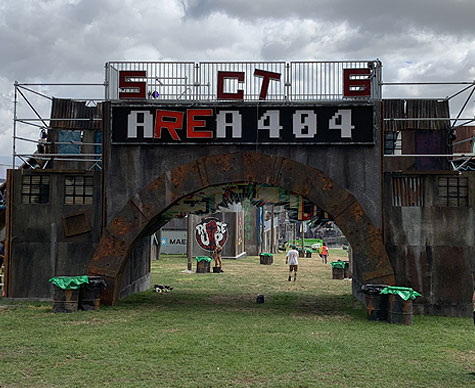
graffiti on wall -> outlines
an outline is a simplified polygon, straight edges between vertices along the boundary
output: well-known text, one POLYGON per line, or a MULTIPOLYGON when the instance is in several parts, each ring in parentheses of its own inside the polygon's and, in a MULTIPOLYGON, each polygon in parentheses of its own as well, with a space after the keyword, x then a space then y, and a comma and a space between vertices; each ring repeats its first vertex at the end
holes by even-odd
POLYGON ((217 218, 213 217, 207 217, 209 218, 204 218, 196 225, 195 230, 195 237, 197 242, 202 249, 211 251, 215 250, 217 245, 223 246, 227 239, 228 233, 227 224, 217 218))

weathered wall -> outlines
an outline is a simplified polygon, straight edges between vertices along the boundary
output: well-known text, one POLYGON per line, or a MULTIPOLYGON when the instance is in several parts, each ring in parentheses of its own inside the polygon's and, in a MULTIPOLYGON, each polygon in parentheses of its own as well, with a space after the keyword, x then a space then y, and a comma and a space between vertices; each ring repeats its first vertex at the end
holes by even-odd
MULTIPOLYGON (((223 145, 135 145, 112 145, 109 125, 110 111, 110 103, 105 103, 104 165, 105 185, 107 195, 106 206, 106 225, 124 207, 129 199, 146 185, 172 169, 210 155, 219 155, 240 152, 256 152, 283 157, 317 169, 322 172, 355 197, 376 228, 382 228, 382 202, 380 130, 378 126, 379 106, 375 105, 375 127, 373 131, 375 146, 361 145, 223 145)), ((255 165, 256 170, 264 167, 255 165)))
POLYGON ((87 268, 100 237, 101 172, 79 171, 64 173, 52 170, 14 170, 13 175, 13 197, 11 235, 12 259, 9 269, 9 297, 16 298, 52 298, 52 289, 48 279, 56 275, 78 275, 87 274, 87 268), (64 205, 64 198, 65 194, 64 181, 66 176, 92 176, 94 184, 93 191, 94 200, 92 205, 64 205), (22 176, 28 175, 48 175, 50 179, 49 203, 39 204, 21 204, 22 176), (86 212, 86 217, 91 228, 89 232, 67 237, 65 233, 63 217, 81 212, 86 212))
POLYGON ((472 277, 475 272, 475 222, 474 213, 475 173, 465 173, 461 175, 427 174, 412 175, 422 178, 424 206, 393 206, 392 178, 400 175, 393 173, 385 173, 385 207, 386 243, 387 251, 394 269, 397 285, 410 286, 424 296, 415 300, 415 312, 439 315, 467 316, 471 314, 471 300, 473 292, 473 282, 472 277), (456 177, 468 177, 469 193, 468 206, 458 207, 442 207, 439 199, 438 178, 443 176, 456 177))

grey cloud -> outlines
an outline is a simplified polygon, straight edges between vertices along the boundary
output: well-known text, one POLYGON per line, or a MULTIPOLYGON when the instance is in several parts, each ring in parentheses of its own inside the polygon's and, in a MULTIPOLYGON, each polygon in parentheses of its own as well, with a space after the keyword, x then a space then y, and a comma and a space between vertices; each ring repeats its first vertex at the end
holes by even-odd
POLYGON ((413 27, 430 30, 442 34, 474 34, 473 19, 475 12, 475 2, 471 0, 455 0, 451 1, 441 0, 356 0, 296 0, 292 1, 284 0, 236 0, 232 1, 222 0, 187 0, 185 8, 187 17, 202 18, 214 12, 221 12, 244 20, 267 19, 283 19, 291 17, 298 18, 309 18, 321 21, 345 21, 353 25, 358 25, 361 29, 370 31, 403 32, 409 28, 413 27))

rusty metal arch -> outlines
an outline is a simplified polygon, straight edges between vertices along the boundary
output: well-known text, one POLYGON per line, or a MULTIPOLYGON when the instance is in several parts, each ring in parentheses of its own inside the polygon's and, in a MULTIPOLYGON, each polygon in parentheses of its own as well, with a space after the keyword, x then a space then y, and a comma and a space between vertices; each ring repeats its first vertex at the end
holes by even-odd
POLYGON ((381 232, 372 223, 354 196, 320 171, 290 159, 256 152, 244 152, 208 156, 173 169, 157 178, 135 194, 107 226, 88 268, 88 274, 105 276, 108 286, 102 297, 105 304, 117 304, 122 273, 132 245, 145 230, 156 223, 162 213, 177 200, 188 194, 209 186, 245 181, 278 186, 301 195, 319 206, 332 215, 352 246, 364 282, 394 284, 394 272, 385 249, 381 232))

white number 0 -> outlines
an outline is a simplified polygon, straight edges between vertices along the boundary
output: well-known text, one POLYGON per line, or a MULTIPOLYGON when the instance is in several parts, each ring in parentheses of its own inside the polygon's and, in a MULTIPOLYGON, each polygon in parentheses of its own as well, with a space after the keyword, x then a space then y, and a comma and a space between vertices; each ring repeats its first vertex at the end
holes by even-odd
POLYGON ((341 138, 352 138, 352 130, 354 129, 354 125, 351 124, 351 109, 339 109, 335 114, 329 121, 329 128, 334 129, 341 130, 341 138))

